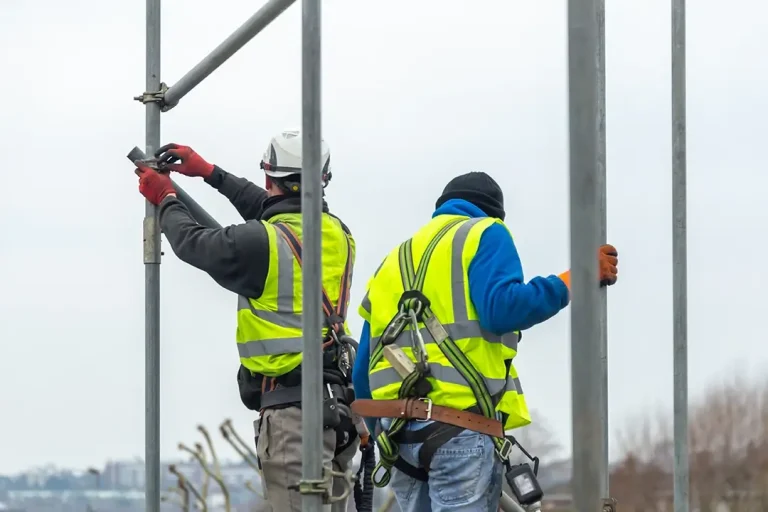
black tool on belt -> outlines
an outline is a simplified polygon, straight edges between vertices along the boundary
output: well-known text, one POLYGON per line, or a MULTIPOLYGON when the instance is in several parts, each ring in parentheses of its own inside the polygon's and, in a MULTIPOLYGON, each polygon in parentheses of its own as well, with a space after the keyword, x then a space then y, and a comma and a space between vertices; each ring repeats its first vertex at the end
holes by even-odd
POLYGON ((372 438, 364 447, 361 443, 360 449, 362 456, 356 477, 356 481, 353 494, 357 512, 373 512, 373 482, 372 478, 376 463, 374 445, 372 438))

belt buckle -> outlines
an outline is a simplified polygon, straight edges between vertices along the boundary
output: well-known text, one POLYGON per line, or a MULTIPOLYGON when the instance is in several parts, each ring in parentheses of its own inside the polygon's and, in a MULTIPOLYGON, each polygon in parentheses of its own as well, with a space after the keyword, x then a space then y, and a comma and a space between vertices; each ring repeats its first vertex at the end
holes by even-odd
POLYGON ((427 404, 427 417, 424 419, 415 419, 415 421, 424 422, 432 421, 432 411, 433 403, 431 399, 427 398, 419 398, 418 400, 427 404))
POLYGON ((509 439, 505 437, 502 445, 500 449, 496 449, 496 452, 502 462, 506 462, 509 458, 509 456, 514 445, 509 439))

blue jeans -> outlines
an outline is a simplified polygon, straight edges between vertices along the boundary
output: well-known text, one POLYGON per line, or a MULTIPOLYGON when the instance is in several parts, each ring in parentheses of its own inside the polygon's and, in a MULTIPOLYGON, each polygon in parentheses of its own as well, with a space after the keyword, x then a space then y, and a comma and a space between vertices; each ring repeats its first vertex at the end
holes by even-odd
MULTIPOLYGON (((464 431, 440 447, 435 453, 430 465, 429 482, 424 482, 410 477, 393 467, 390 484, 402 512, 441 512, 450 510, 456 512, 497 512, 502 491, 503 467, 501 462, 495 454, 495 448, 491 437, 468 430, 464 431)), ((400 444, 400 456, 406 462, 419 468, 418 454, 422 444, 400 444)), ((428 424, 423 422, 410 422, 406 429, 420 429, 428 424)), ((382 427, 388 427, 391 420, 383 418, 382 427)))

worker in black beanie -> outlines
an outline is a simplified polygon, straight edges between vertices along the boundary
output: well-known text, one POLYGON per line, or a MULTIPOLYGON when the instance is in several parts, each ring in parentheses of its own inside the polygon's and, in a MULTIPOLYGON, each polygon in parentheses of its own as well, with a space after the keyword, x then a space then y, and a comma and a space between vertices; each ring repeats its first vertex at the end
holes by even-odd
MULTIPOLYGON (((352 411, 374 422, 368 429, 382 433, 376 438, 381 460, 372 475, 376 487, 390 485, 402 510, 412 511, 472 510, 478 512, 497 512, 509 446, 503 433, 532 422, 514 362, 522 331, 549 319, 569 304, 570 272, 534 278, 525 283, 522 265, 512 237, 505 223, 503 193, 497 182, 484 172, 471 172, 450 180, 437 200, 433 217, 397 250, 390 251, 370 282, 359 310, 364 322, 352 375, 357 399, 352 404, 352 411), (424 333, 412 340, 413 332, 424 333)), ((617 252, 612 246, 602 246, 597 253, 601 284, 610 285, 617 281, 617 252)))
POLYGON ((442 194, 438 199, 435 206, 437 210, 447 201, 453 199, 461 199, 469 202, 480 208, 487 216, 497 218, 503 221, 505 217, 503 192, 497 182, 485 172, 470 172, 452 179, 445 187, 442 194))

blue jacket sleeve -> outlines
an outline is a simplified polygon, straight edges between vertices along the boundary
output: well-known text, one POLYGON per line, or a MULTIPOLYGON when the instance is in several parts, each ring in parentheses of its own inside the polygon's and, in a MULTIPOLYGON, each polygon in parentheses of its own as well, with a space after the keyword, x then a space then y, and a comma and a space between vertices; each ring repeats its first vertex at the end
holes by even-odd
POLYGON ((356 398, 371 398, 371 394, 368 375, 368 371, 370 355, 369 344, 370 346, 370 324, 366 321, 363 326, 359 341, 359 346, 355 362, 352 373, 352 379, 356 398))
MULTIPOLYGON (((365 321, 360 335, 358 351, 352 373, 352 379, 356 398, 367 399, 372 398, 370 387, 368 370, 370 357, 370 327, 369 322, 365 321)), ((375 426, 378 418, 364 418, 369 431, 373 438, 375 430, 375 426)))
POLYGON ((483 232, 477 252, 468 270, 470 297, 477 311, 480 323, 483 328, 498 335, 517 330, 524 330, 549 319, 569 304, 569 292, 564 282, 556 276, 535 277, 525 284, 522 265, 512 237, 504 226, 495 224, 483 232))

